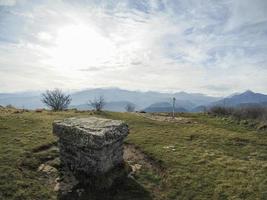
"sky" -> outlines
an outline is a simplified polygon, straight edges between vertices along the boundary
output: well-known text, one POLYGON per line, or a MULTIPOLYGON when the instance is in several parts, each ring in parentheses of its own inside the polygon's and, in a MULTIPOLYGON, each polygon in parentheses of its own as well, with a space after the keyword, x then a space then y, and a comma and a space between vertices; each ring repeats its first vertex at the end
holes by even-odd
POLYGON ((149 0, 145 1, 123 0, 16 0, 0 0, 0 92, 12 92, 61 88, 65 90, 79 90, 87 88, 110 87, 118 87, 131 90, 173 92, 181 91, 202 93, 217 96, 240 92, 248 89, 258 92, 267 93, 267 0, 149 0))

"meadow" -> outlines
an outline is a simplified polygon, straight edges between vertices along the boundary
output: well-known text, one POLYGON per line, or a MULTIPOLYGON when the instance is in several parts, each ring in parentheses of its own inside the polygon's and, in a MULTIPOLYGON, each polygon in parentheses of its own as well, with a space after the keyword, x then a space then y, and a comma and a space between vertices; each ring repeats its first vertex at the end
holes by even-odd
MULTIPOLYGON (((148 156, 151 161, 150 165, 143 164, 140 160, 140 168, 133 177, 122 186, 113 191, 109 199, 238 199, 267 199, 267 132, 254 129, 226 118, 214 117, 203 114, 177 114, 177 121, 165 121, 157 120, 133 113, 126 113, 104 112, 100 113, 82 112, 72 110, 60 112, 43 111, 39 112, 20 112, 16 110, 2 108, 0 114, 0 199, 59 199, 58 193, 51 186, 46 175, 38 171, 38 167, 45 161, 58 157, 58 151, 53 148, 45 148, 56 144, 56 138, 52 133, 52 121, 68 117, 87 117, 95 115, 101 117, 124 120, 129 124, 130 132, 125 143, 133 146, 148 156)), ((58 163, 54 163, 54 167, 59 167, 58 163)))

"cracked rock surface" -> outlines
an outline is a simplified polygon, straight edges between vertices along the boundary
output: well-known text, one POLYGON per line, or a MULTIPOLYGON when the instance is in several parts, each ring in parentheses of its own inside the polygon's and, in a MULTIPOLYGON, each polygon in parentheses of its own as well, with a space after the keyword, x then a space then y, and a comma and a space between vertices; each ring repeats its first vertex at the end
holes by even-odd
POLYGON ((75 174, 82 176, 86 175, 93 176, 101 176, 115 167, 123 163, 123 141, 129 132, 127 124, 119 120, 114 120, 92 117, 86 118, 69 118, 62 120, 53 122, 53 133, 59 138, 58 142, 60 151, 60 159, 63 165, 70 169, 75 174))

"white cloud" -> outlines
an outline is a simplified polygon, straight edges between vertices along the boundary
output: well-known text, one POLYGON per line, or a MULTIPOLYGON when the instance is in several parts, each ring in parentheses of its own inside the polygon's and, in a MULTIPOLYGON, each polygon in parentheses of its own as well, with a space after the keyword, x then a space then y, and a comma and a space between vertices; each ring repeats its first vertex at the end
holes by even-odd
POLYGON ((14 6, 16 4, 16 0, 0 0, 0 6, 14 6))
POLYGON ((263 0, 252 0, 254 1, 248 0, 237 0, 233 1, 230 1, 228 7, 229 5, 229 13, 230 17, 228 21, 226 27, 225 25, 226 30, 231 30, 235 29, 240 28, 243 26, 248 26, 252 24, 257 24, 262 22, 266 22, 267 18, 267 11, 266 13, 267 7, 267 1, 263 0))
POLYGON ((52 39, 52 37, 49 33, 45 32, 41 32, 37 33, 37 38, 41 40, 42 41, 51 41, 52 39))
POLYGON ((249 88, 261 92, 267 92, 265 87, 267 74, 266 67, 267 61, 265 57, 267 52, 266 17, 266 2, 257 0, 254 4, 249 1, 208 1, 204 0, 176 1, 161 1, 151 0, 144 3, 123 0, 114 2, 106 1, 96 4, 80 1, 62 1, 58 0, 35 3, 29 2, 20 5, 15 8, 11 7, 8 13, 0 13, 2 17, 0 32, 0 74, 6 77, 0 80, 0 91, 14 91, 28 89, 59 87, 67 89, 79 89, 91 87, 113 86, 131 89, 172 91, 181 90, 219 95, 237 91, 245 90, 249 88), (253 77, 248 79, 252 73, 253 77), (8 82, 12 82, 9 87, 8 82))

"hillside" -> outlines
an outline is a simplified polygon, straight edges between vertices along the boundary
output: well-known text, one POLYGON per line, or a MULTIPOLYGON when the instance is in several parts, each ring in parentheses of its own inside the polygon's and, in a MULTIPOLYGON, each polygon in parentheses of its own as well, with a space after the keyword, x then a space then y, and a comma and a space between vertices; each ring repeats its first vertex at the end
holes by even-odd
MULTIPOLYGON (((149 200, 154 199, 158 200, 173 199, 251 199, 255 200, 266 199, 267 184, 266 180, 267 168, 267 132, 259 132, 229 120, 215 118, 202 114, 188 114, 178 115, 175 121, 161 121, 167 117, 158 115, 152 115, 148 119, 147 115, 105 112, 98 116, 126 121, 131 129, 127 140, 126 149, 134 148, 133 154, 143 152, 150 160, 143 160, 144 156, 139 155, 132 160, 126 161, 138 167, 133 179, 127 179, 125 183, 109 192, 95 194, 98 198, 89 193, 82 193, 81 199, 88 199, 88 195, 93 199, 145 199, 149 200)), ((53 120, 76 116, 93 116, 93 113, 76 111, 58 112, 26 112, 0 108, 0 129, 1 133, 0 142, 0 194, 2 199, 57 199, 58 194, 54 189, 55 179, 59 176, 58 151, 55 145, 56 138, 51 134, 51 125, 53 120), (57 170, 45 173, 37 170, 43 162, 47 162, 57 170)))
POLYGON ((222 99, 216 102, 212 103, 212 105, 217 105, 233 107, 239 106, 243 104, 243 105, 248 104, 246 105, 252 104, 256 105, 259 104, 264 104, 264 102, 267 102, 267 95, 266 95, 259 93, 255 93, 249 90, 248 90, 243 93, 234 95, 233 95, 227 98, 222 99))
MULTIPOLYGON (((125 90, 117 88, 98 88, 96 89, 88 89, 70 93, 72 98, 71 107, 82 108, 87 107, 86 103, 90 100, 103 96, 108 104, 111 104, 105 109, 112 111, 122 111, 125 106, 125 102, 130 102, 136 105, 136 109, 140 110, 150 106, 151 104, 159 102, 171 102, 172 97, 174 97, 180 102, 178 107, 182 107, 189 110, 196 106, 213 102, 218 100, 220 98, 208 96, 202 94, 181 92, 177 93, 146 92, 134 91, 125 90)), ((14 93, 10 94, 6 93, 0 93, 0 105, 4 106, 10 104, 16 106, 14 107, 32 109, 45 107, 41 101, 41 92, 25 92, 23 93, 14 93)))
POLYGON ((18 108, 24 108, 31 109, 40 108, 44 106, 40 100, 41 94, 40 92, 23 92, 21 93, 0 93, 0 105, 1 105, 5 106, 10 104, 15 106, 18 108))
MULTIPOLYGON (((151 105, 143 110, 143 111, 148 112, 153 112, 151 113, 156 112, 154 113, 159 112, 172 112, 173 110, 172 104, 167 102, 159 102, 157 103, 151 104, 151 105)), ((175 112, 189 112, 182 106, 186 106, 186 104, 188 104, 188 103, 185 104, 176 104, 175 107, 175 112)), ((188 106, 187 107, 188 109, 188 106)))
MULTIPOLYGON (((105 111, 123 112, 125 112, 125 109, 126 105, 130 104, 131 105, 136 105, 131 102, 127 101, 109 101, 111 102, 106 102, 104 108, 105 111)), ((79 105, 71 106, 71 108, 77 108, 79 110, 90 110, 94 109, 89 105, 91 104, 81 104, 79 105)), ((138 109, 138 108, 139 107, 135 108, 138 109)))
MULTIPOLYGON (((181 92, 170 94, 172 93, 149 92, 129 91, 116 88, 99 88, 95 89, 89 89, 71 93, 72 100, 70 108, 76 108, 80 110, 86 110, 91 109, 88 105, 89 100, 93 100, 95 97, 104 96, 106 103, 104 109, 108 111, 123 112, 125 111, 125 106, 129 103, 134 104, 136 110, 144 110, 147 112, 172 112, 172 97, 176 97, 176 112, 202 112, 208 108, 215 105, 234 107, 251 106, 267 106, 267 95, 259 93, 255 93, 249 90, 242 93, 235 93, 225 98, 213 97, 197 93, 189 93, 181 92)), ((41 101, 41 92, 23 92, 21 93, 0 93, 0 105, 5 106, 10 104, 18 108, 34 109, 45 107, 41 101)))

